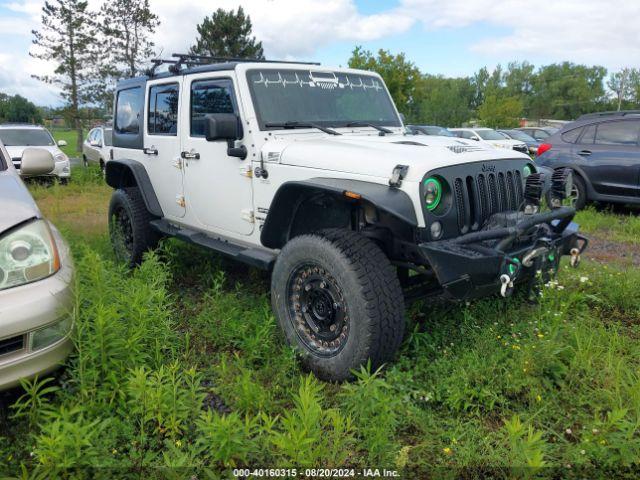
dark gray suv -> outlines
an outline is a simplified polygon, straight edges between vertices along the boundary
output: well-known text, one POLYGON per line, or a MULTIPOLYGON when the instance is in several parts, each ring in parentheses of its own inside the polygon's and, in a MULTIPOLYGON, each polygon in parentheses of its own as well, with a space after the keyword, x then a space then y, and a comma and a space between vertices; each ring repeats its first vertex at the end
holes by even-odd
POLYGON ((538 150, 537 164, 555 169, 568 167, 574 171, 575 197, 575 208, 583 208, 588 201, 598 201, 610 203, 640 204, 640 111, 624 111, 620 112, 606 112, 584 115, 549 137, 541 144, 538 150))

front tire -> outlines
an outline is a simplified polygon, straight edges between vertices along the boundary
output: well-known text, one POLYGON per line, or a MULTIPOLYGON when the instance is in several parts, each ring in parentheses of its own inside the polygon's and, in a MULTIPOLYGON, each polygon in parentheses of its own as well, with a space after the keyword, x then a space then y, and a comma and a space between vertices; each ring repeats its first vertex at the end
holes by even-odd
POLYGON ((584 209, 587 203, 587 191, 585 183, 583 179, 579 175, 574 172, 573 180, 574 182, 574 188, 572 192, 573 205, 576 210, 580 210, 584 209))
POLYGON ((89 163, 87 158, 86 155, 83 155, 82 157, 83 163, 83 165, 86 169, 89 165, 89 163))
POLYGON ((111 242, 117 259, 132 268, 141 263, 144 253, 157 247, 160 236, 152 227, 150 223, 155 217, 149 213, 138 188, 117 189, 113 192, 109 207, 109 229, 111 242))
POLYGON ((404 299, 396 271, 380 248, 368 238, 349 230, 329 229, 317 233, 295 237, 285 245, 277 259, 272 276, 271 291, 273 308, 286 339, 300 354, 303 365, 323 380, 341 381, 353 379, 353 372, 370 361, 372 370, 392 360, 402 341, 404 330, 404 299))

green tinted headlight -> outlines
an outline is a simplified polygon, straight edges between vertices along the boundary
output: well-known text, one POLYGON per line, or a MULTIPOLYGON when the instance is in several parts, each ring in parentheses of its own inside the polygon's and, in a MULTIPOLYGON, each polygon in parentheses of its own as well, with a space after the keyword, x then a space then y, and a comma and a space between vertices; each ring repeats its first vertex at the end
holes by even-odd
POLYGON ((524 166, 523 171, 523 177, 526 179, 533 171, 532 166, 527 164, 527 165, 524 166))
POLYGON ((428 177, 424 182, 424 193, 426 206, 429 211, 434 210, 439 205, 442 198, 442 187, 441 183, 437 178, 433 177, 428 177))

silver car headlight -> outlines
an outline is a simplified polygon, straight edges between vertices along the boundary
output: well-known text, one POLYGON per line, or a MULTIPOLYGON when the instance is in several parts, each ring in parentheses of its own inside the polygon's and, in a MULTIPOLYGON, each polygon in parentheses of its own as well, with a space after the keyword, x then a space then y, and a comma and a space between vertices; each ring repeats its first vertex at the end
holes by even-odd
POLYGON ((72 324, 72 317, 67 315, 63 319, 31 333, 31 351, 35 351, 43 349, 57 342, 65 337, 70 332, 72 324))
POLYGON ((61 162, 68 161, 68 157, 63 153, 59 153, 54 156, 54 161, 57 162, 61 162))
POLYGON ((18 286, 43 279, 57 272, 61 267, 59 254, 51 231, 46 221, 42 220, 36 220, 11 231, 0 238, 0 290, 18 286))

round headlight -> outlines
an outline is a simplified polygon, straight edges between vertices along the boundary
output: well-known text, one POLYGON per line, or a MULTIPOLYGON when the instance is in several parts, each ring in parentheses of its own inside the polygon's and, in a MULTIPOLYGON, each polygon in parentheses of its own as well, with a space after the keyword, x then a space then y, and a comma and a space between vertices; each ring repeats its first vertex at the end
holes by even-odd
POLYGON ((434 210, 440 203, 442 196, 442 186, 440 182, 437 178, 433 177, 428 177, 424 182, 424 190, 425 200, 426 206, 428 210, 434 210))
POLYGON ((533 171, 531 166, 527 164, 527 165, 524 166, 523 171, 523 177, 526 179, 533 171))

